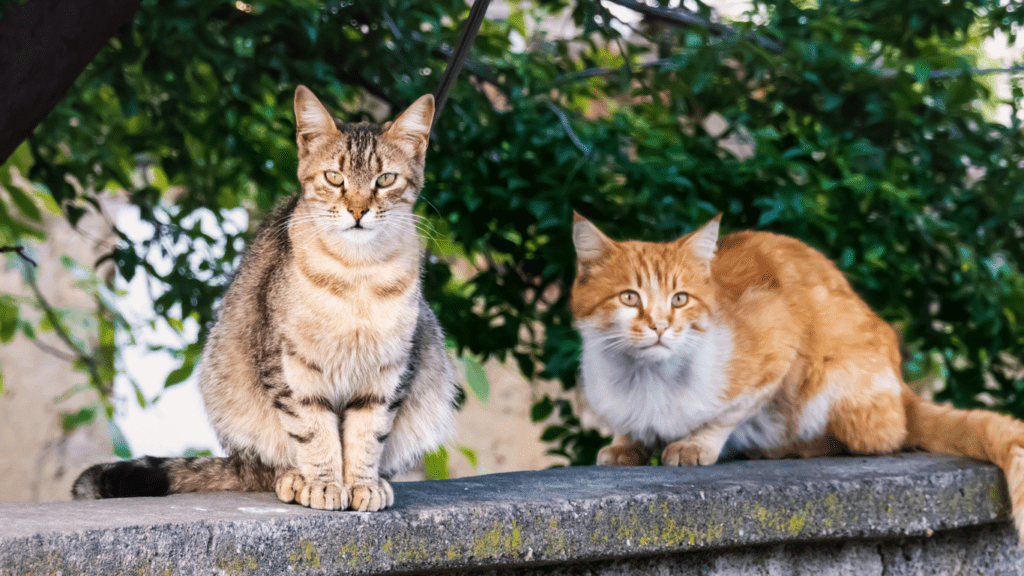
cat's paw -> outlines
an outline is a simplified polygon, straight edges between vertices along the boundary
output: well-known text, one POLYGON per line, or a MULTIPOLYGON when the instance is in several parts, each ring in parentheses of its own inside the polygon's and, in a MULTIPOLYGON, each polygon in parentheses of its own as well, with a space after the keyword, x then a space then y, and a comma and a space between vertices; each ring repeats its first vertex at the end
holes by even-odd
POLYGON ((363 484, 355 484, 349 489, 350 499, 350 509, 358 511, 376 511, 381 510, 394 504, 394 493, 389 481, 379 477, 377 483, 363 484))
POLYGON ((610 445, 603 448, 599 451, 597 459, 597 465, 603 465, 637 466, 646 465, 650 463, 651 452, 641 444, 637 443, 610 445))
POLYGON ((698 444, 686 441, 678 441, 670 444, 665 447, 662 452, 661 459, 663 465, 672 466, 684 466, 707 465, 714 464, 717 460, 717 454, 711 454, 708 450, 703 448, 698 444))
POLYGON ((277 479, 275 486, 275 491, 279 499, 284 502, 296 502, 304 506, 316 509, 331 510, 337 510, 346 509, 348 502, 348 493, 338 482, 309 481, 297 470, 291 470, 277 479))
POLYGON ((275 486, 275 491, 280 501, 287 503, 295 502, 305 483, 304 479, 298 470, 290 470, 276 479, 275 486))

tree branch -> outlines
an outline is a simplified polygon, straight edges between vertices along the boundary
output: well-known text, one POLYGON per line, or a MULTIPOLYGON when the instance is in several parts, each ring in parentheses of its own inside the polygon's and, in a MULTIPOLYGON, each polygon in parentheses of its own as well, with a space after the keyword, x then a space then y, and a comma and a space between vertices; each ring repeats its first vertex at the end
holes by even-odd
POLYGON ((33 266, 39 266, 33 259, 26 255, 24 251, 26 249, 22 246, 4 246, 0 248, 0 253, 4 253, 13 252, 17 254, 25 261, 33 266))
POLYGON ((140 6, 141 0, 31 0, 5 13, 0 20, 0 128, 0 164, 4 163, 17 147, 64 97, 78 76, 123 24, 129 21, 140 6))
MULTIPOLYGON (((950 78, 965 75, 980 76, 984 75, 1024 73, 1024 64, 1020 64, 1005 68, 980 68, 946 69, 932 70, 929 74, 929 79, 950 78)), ((588 78, 616 74, 624 71, 628 71, 627 67, 610 68, 600 67, 595 67, 560 75, 554 79, 554 83, 582 80, 588 78)), ((658 67, 672 63, 676 60, 672 58, 663 58, 639 64, 640 68, 658 67)), ((888 80, 897 77, 900 71, 893 68, 881 68, 875 70, 880 78, 888 80)))
POLYGON ((357 72, 353 72, 335 66, 335 72, 339 80, 343 82, 361 87, 369 93, 382 101, 386 102, 394 108, 399 107, 392 97, 380 86, 364 78, 357 72))
MULTIPOLYGON (((647 17, 676 26, 698 26, 706 28, 717 36, 732 37, 750 37, 759 45, 773 53, 782 55, 783 47, 774 41, 759 35, 747 36, 734 28, 726 25, 709 21, 683 8, 668 8, 652 6, 633 0, 606 0, 612 3, 635 11, 647 17)), ((1006 68, 988 68, 946 69, 932 70, 929 74, 930 79, 955 77, 968 74, 973 75, 1012 74, 1024 72, 1024 64, 1019 64, 1006 68)), ((590 68, 581 71, 563 75, 557 78, 556 81, 573 80, 616 73, 621 68, 590 68)), ((900 70, 891 68, 878 69, 880 78, 889 79, 897 77, 900 70)), ((661 59, 641 64, 641 67, 661 66, 671 61, 671 59, 661 59)))
POLYGON ((25 278, 37 300, 42 308, 46 317, 53 327, 55 333, 74 353, 76 361, 81 361, 86 367, 94 388, 104 396, 108 396, 112 391, 101 378, 95 358, 77 346, 58 317, 54 309, 45 298, 37 284, 34 272, 29 268, 25 268, 25 278))
POLYGON ((782 46, 774 41, 759 35, 747 35, 732 27, 719 23, 709 21, 692 12, 683 8, 669 8, 652 6, 633 0, 607 0, 612 3, 640 13, 649 18, 677 26, 697 26, 705 28, 717 36, 733 38, 748 38, 758 45, 775 54, 781 54, 783 50, 782 46))
POLYGON ((42 351, 68 363, 74 363, 77 357, 66 353, 40 341, 36 338, 30 338, 29 341, 42 351))
MULTIPOLYGON (((1020 64, 1005 68, 975 68, 953 69, 946 69, 932 70, 929 74, 929 79, 944 78, 951 78, 965 75, 980 76, 984 75, 1024 73, 1024 64, 1020 64)), ((880 72, 879 76, 886 79, 894 78, 899 75, 899 70, 888 68, 882 68, 880 72)))

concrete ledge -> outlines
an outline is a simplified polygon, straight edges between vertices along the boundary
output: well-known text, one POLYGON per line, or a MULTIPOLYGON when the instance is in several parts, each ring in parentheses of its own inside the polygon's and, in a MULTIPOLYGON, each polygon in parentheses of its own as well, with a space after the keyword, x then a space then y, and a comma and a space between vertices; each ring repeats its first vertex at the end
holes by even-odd
MULTIPOLYGON (((768 553, 793 558, 803 553, 857 556, 866 544, 870 559, 884 558, 883 546, 937 549, 931 542, 954 542, 964 550, 996 549, 1003 565, 1024 572, 1024 563, 1011 526, 1005 484, 997 467, 965 459, 922 454, 887 457, 735 462, 700 468, 616 468, 594 467, 500 474, 455 480, 395 484, 396 507, 380 513, 320 512, 280 503, 272 494, 214 494, 29 505, 0 503, 0 575, 31 574, 359 574, 445 572, 615 574, 649 572, 653 565, 726 566, 768 553)), ((693 574, 733 573, 701 569, 693 574)))

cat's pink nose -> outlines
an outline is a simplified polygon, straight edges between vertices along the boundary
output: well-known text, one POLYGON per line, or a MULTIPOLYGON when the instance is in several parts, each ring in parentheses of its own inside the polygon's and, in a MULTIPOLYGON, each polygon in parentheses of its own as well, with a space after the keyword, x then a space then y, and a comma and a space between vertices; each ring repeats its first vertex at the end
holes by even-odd
POLYGON ((659 320, 654 322, 654 326, 653 327, 659 336, 665 332, 668 328, 669 324, 667 320, 659 320))

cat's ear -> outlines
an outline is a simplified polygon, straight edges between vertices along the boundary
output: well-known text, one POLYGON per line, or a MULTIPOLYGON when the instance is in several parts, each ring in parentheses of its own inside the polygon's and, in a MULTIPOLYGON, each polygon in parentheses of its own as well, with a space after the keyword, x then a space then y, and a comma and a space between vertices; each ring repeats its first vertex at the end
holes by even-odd
POLYGON ((578 261, 581 265, 598 260, 613 242, 591 223, 582 216, 574 211, 573 238, 578 261))
POLYGON ((430 93, 419 98, 387 126, 387 135, 394 140, 411 145, 417 154, 425 154, 429 138, 434 112, 434 97, 430 93))
POLYGON ((721 214, 718 214, 698 230, 689 237, 687 243, 693 254, 699 258, 707 260, 711 260, 714 256, 716 252, 720 226, 721 214))
POLYGON ((338 130, 333 118, 313 93, 305 86, 299 85, 295 91, 294 106, 297 130, 296 137, 299 148, 300 154, 304 153, 308 142, 319 135, 330 134, 336 134, 338 130))

